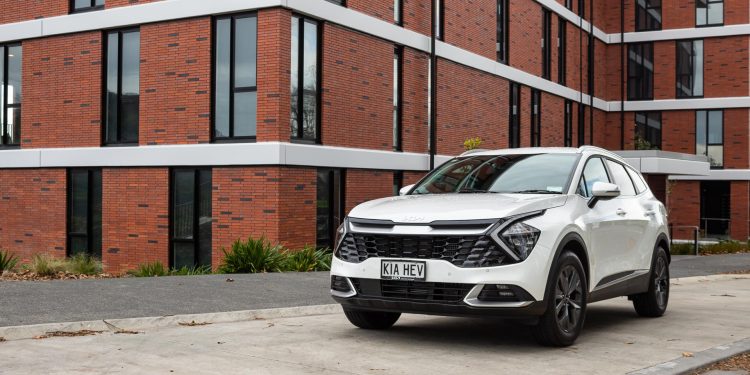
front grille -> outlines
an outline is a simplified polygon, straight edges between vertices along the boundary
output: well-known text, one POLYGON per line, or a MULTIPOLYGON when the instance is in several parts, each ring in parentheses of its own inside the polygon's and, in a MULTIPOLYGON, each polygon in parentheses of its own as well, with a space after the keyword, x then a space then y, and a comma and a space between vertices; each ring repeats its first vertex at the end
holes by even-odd
POLYGON ((489 236, 482 235, 478 236, 410 236, 371 234, 349 233, 344 238, 340 247, 337 252, 339 258, 347 262, 359 263, 369 258, 377 257, 394 258, 435 259, 447 261, 459 267, 484 267, 497 266, 512 261, 492 240, 489 236))
POLYGON ((359 296, 363 297, 378 298, 391 300, 408 301, 436 302, 454 304, 461 303, 474 285, 469 284, 429 282, 391 280, 363 279, 358 279, 352 278, 351 280, 359 296))

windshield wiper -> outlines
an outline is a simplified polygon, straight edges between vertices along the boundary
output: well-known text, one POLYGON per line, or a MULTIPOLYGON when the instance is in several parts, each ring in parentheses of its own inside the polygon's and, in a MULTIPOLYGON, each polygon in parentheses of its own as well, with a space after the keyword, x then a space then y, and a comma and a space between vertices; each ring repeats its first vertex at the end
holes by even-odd
POLYGON ((528 190, 515 191, 509 193, 511 194, 561 194, 561 192, 552 191, 548 190, 534 189, 530 189, 528 190))
POLYGON ((483 189, 467 188, 463 188, 458 190, 457 189, 456 193, 498 193, 494 191, 485 190, 483 189))

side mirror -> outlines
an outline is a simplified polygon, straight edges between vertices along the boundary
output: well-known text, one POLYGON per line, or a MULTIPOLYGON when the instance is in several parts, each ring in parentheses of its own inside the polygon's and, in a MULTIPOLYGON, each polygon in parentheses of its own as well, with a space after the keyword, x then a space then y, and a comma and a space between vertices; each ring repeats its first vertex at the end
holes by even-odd
POLYGON ((414 184, 413 184, 402 187, 399 191, 399 196, 403 196, 407 194, 414 186, 414 184))
POLYGON ((588 207, 593 208, 599 200, 605 199, 609 199, 620 196, 620 190, 618 186, 612 183, 604 182, 599 181, 594 183, 592 189, 592 198, 588 201, 588 207))

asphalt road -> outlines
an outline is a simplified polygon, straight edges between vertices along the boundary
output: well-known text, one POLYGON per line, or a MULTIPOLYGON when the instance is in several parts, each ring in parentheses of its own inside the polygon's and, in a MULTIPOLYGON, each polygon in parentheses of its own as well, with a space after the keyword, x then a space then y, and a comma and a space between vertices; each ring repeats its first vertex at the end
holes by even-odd
MULTIPOLYGON (((219 312, 327 304, 334 303, 329 294, 328 272, 315 273, 298 273, 239 275, 219 275, 176 277, 32 282, 0 281, 0 326, 10 326, 62 322, 219 312), (235 282, 226 282, 229 277, 235 282)), ((671 268, 671 277, 700 276, 740 270, 750 270, 750 254, 715 256, 674 256, 671 268)))
POLYGON ((688 279, 673 284, 668 313, 659 319, 637 317, 630 302, 623 297, 590 305, 583 334, 573 347, 559 349, 538 347, 532 339, 526 327, 497 320, 405 315, 391 330, 376 332, 353 328, 341 313, 280 319, 256 320, 192 327, 174 327, 148 330, 134 335, 105 333, 93 336, 10 341, 0 344, 1 374, 73 374, 96 373, 119 374, 307 374, 450 374, 454 373, 525 374, 622 374, 682 357, 685 352, 694 353, 750 337, 750 319, 745 319, 750 303, 750 280, 744 275, 713 280, 688 279))

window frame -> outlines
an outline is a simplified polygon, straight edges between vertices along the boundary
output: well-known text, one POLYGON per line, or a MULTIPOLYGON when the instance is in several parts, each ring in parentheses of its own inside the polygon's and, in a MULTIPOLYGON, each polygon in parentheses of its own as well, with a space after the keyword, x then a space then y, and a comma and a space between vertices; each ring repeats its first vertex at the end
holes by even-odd
POLYGON ((610 182, 618 186, 619 187, 614 171, 610 164, 614 164, 622 168, 625 173, 626 178, 633 190, 633 195, 628 195, 624 194, 623 190, 620 186, 620 194, 615 198, 626 197, 634 197, 639 195, 638 190, 635 185, 630 175, 627 170, 628 167, 622 163, 612 158, 608 157, 603 157, 604 163, 610 178, 610 182))
POLYGON ((347 5, 346 0, 324 0, 326 1, 343 7, 347 7, 347 5))
POLYGON ((135 146, 139 145, 140 139, 140 80, 141 76, 140 71, 141 67, 140 28, 139 26, 120 29, 105 30, 103 33, 103 44, 104 49, 102 59, 104 65, 102 81, 102 106, 101 110, 102 114, 102 125, 101 132, 102 146, 108 147, 127 146, 135 146), (123 67, 123 34, 138 33, 139 43, 139 54, 138 58, 139 64, 139 77, 138 114, 137 119, 135 140, 122 141, 122 124, 123 114, 122 107, 123 101, 122 97, 123 67), (109 40, 109 34, 118 33, 117 75, 117 140, 112 142, 108 141, 108 93, 109 89, 107 84, 109 40))
POLYGON ((85 238, 87 243, 87 249, 86 254, 91 257, 101 259, 103 247, 102 242, 103 234, 102 230, 103 212, 103 176, 101 168, 68 168, 66 177, 67 181, 66 192, 66 254, 69 257, 75 255, 72 251, 73 238, 85 238), (86 233, 73 232, 72 228, 74 187, 73 180, 73 174, 85 173, 87 180, 87 214, 86 233), (99 213, 100 221, 98 230, 99 234, 98 248, 95 248, 94 230, 95 228, 93 221, 94 209, 92 202, 96 197, 94 197, 92 186, 97 181, 99 185, 99 213))
POLYGON ((573 147, 573 138, 572 134, 573 126, 573 100, 566 99, 564 103, 564 147, 573 147))
POLYGON ((551 25, 552 13, 549 9, 542 7, 542 37, 541 44, 542 72, 541 77, 550 81, 551 75, 551 25))
POLYGON ((688 39, 684 40, 675 40, 675 97, 678 99, 700 98, 704 97, 705 89, 704 83, 705 65, 705 43, 704 39, 688 39), (685 74, 681 74, 680 71, 681 64, 680 53, 680 45, 683 43, 690 43, 690 61, 687 63, 691 73, 685 74), (697 54, 693 53, 696 51, 695 45, 696 41, 701 43, 701 54, 700 58, 703 71, 701 75, 701 88, 702 92, 699 94, 695 94, 696 78, 696 66, 697 54), (681 77, 685 77, 689 77, 691 84, 690 89, 692 94, 686 95, 680 88, 681 77))
POLYGON ((658 27, 652 28, 647 27, 648 22, 646 22, 648 18, 649 10, 657 9, 661 18, 662 16, 662 4, 661 0, 659 6, 653 6, 649 0, 635 0, 635 17, 634 21, 635 23, 634 28, 635 32, 653 31, 657 31, 662 30, 663 24, 663 20, 661 19, 658 20, 658 27), (642 20, 647 23, 645 25, 641 25, 639 15, 641 11, 646 19, 642 20), (643 1, 645 6, 641 7, 641 1, 643 1))
MULTIPOLYGON (((176 268, 175 261, 175 244, 180 243, 193 243, 194 261, 193 267, 209 266, 213 266, 213 257, 211 255, 209 264, 199 264, 200 259, 199 257, 201 237, 200 232, 200 202, 201 198, 200 189, 200 173, 210 173, 212 188, 210 189, 211 195, 208 200, 211 204, 211 212, 213 218, 213 169, 210 167, 175 167, 169 169, 169 186, 168 209, 169 216, 168 251, 168 262, 169 268, 176 268), (192 239, 175 238, 175 218, 176 176, 178 172, 194 172, 193 208, 192 239)), ((213 240, 213 219, 212 217, 211 228, 211 236, 213 240)), ((213 251, 209 248, 209 254, 213 251)))
POLYGON ((77 0, 69 0, 69 13, 71 14, 78 13, 82 13, 94 11, 105 10, 106 0, 103 0, 103 3, 100 5, 96 5, 96 0, 91 0, 89 1, 91 5, 87 7, 80 8, 76 8, 75 4, 77 0))
POLYGON ((445 9, 444 0, 437 0, 438 4, 436 15, 437 20, 435 32, 437 40, 441 41, 445 41, 445 9))
MULTIPOLYGON (((344 219, 346 215, 346 180, 347 170, 343 168, 316 168, 316 183, 320 174, 327 173, 328 195, 329 206, 327 215, 329 230, 328 236, 331 243, 329 247, 334 248, 335 234, 338 227, 344 219), (335 188, 338 183, 338 190, 335 188)), ((316 228, 318 224, 319 208, 317 204, 318 200, 318 195, 320 187, 316 185, 316 228)), ((316 246, 319 248, 326 247, 320 242, 319 233, 316 229, 316 246)))
POLYGON ((509 19, 509 0, 497 0, 496 3, 497 4, 496 13, 497 20, 496 25, 496 60, 499 62, 507 65, 509 62, 509 19), (500 13, 502 8, 502 14, 500 13))
POLYGON ((722 159, 720 165, 714 165, 710 164, 710 169, 725 169, 725 158, 724 156, 726 136, 725 132, 724 109, 703 109, 695 111, 695 139, 696 155, 698 150, 698 112, 705 112, 705 147, 706 153, 705 155, 699 154, 697 155, 709 157, 709 146, 721 146, 722 150, 722 159), (710 118, 709 114, 712 112, 721 112, 721 132, 722 138, 721 143, 710 143, 710 118))
POLYGON ((725 17, 726 5, 724 0, 706 0, 706 6, 705 10, 706 16, 706 24, 698 24, 698 12, 700 12, 699 4, 700 0, 695 0, 695 28, 710 27, 716 27, 725 26, 725 21, 724 23, 725 17), (709 5, 713 3, 722 3, 722 13, 721 22, 715 23, 710 23, 708 18, 709 14, 709 5))
POLYGON ((21 54, 23 54, 23 45, 19 42, 17 43, 0 44, 0 57, 1 60, 0 79, 0 149, 16 149, 20 148, 21 142, 21 124, 17 124, 17 142, 11 143, 8 129, 9 109, 14 108, 22 113, 23 99, 23 65, 21 65, 20 77, 21 95, 21 103, 8 104, 9 98, 8 91, 10 71, 9 62, 10 49, 16 47, 21 48, 21 54))
POLYGON ((257 12, 249 12, 245 13, 233 14, 213 17, 212 22, 212 33, 213 31, 212 44, 211 69, 212 73, 211 102, 211 143, 249 143, 257 141, 257 132, 258 128, 257 113, 258 103, 257 98, 258 76, 257 78, 258 60, 258 52, 257 48, 258 38, 258 17, 257 12), (229 64, 229 98, 228 102, 229 106, 228 112, 229 122, 229 136, 223 137, 217 137, 216 132, 216 106, 217 92, 216 88, 217 78, 217 57, 218 25, 219 21, 230 19, 230 34, 229 47, 230 51, 229 64), (256 18, 256 79, 255 86, 250 86, 236 87, 235 82, 235 40, 236 31, 235 24, 237 19, 244 19, 247 18, 256 18), (236 93, 245 93, 248 92, 256 92, 256 131, 254 136, 234 136, 235 128, 234 98, 236 93))
POLYGON ((654 72, 653 70, 654 64, 653 42, 643 42, 639 43, 632 43, 628 44, 627 71, 627 101, 653 100, 654 96, 654 72), (648 70, 646 66, 646 60, 644 57, 645 48, 648 48, 651 58, 650 82, 646 82, 646 73, 648 70), (639 52, 637 55, 638 58, 635 62, 631 55, 631 48, 638 48, 639 52), (631 95, 631 88, 634 83, 638 83, 636 95, 631 95), (631 65, 638 64, 636 67, 637 71, 635 75, 631 75, 631 65), (647 94, 645 89, 649 89, 647 94))
POLYGON ((636 137, 640 136, 643 140, 649 142, 652 146, 656 146, 658 150, 662 149, 663 134, 662 111, 638 111, 634 113, 635 132, 634 130, 634 147, 635 143, 636 137), (659 139, 658 144, 655 144, 649 140, 647 136, 649 127, 649 121, 655 120, 651 115, 657 115, 658 119, 659 129, 658 127, 659 139), (640 122, 638 118, 639 114, 643 116, 646 122, 640 122))
POLYGON ((322 89, 321 85, 322 81, 322 53, 323 21, 297 13, 292 13, 292 22, 295 22, 295 18, 299 19, 300 25, 298 32, 298 67, 290 67, 290 76, 292 69, 296 69, 298 76, 298 96, 297 100, 298 118, 303 120, 303 116, 299 116, 303 110, 304 104, 304 67, 305 62, 304 57, 304 26, 306 21, 314 22, 316 26, 316 39, 317 43, 316 50, 316 115, 315 138, 305 138, 304 133, 304 127, 298 119, 297 134, 293 134, 290 127, 290 142, 294 143, 317 144, 321 144, 322 140, 322 89))
POLYGON ((398 152, 403 151, 403 70, 404 48, 401 46, 394 46, 393 68, 394 74, 393 85, 394 83, 393 96, 393 150, 398 152))
POLYGON ((586 105, 579 102, 578 106, 577 131, 578 129, 577 138, 578 147, 586 145, 585 136, 585 119, 586 105))
POLYGON ((578 184, 576 185, 575 194, 581 197, 581 198, 589 200, 593 198, 593 195, 589 196, 582 195, 578 192, 581 185, 582 179, 586 188, 585 194, 589 194, 587 186, 585 182, 585 172, 586 168, 591 161, 595 159, 599 159, 604 169, 605 173, 607 177, 607 182, 612 183, 612 178, 611 173, 607 167, 606 158, 601 155, 591 155, 586 160, 583 165, 580 175, 578 179, 578 184))
POLYGON ((399 26, 403 26, 404 22, 404 4, 403 0, 394 0, 394 24, 398 25, 399 26))
POLYGON ((566 85, 567 75, 567 20, 561 16, 558 15, 558 44, 557 48, 558 52, 558 78, 557 82, 562 85, 566 85))
POLYGON ((520 148, 521 118, 520 108, 521 100, 521 84, 514 82, 510 82, 509 89, 510 90, 509 97, 509 123, 508 140, 509 148, 520 148))
POLYGON ((531 147, 541 147, 541 132, 542 130, 541 125, 541 121, 542 99, 541 91, 537 89, 532 89, 531 93, 530 110, 531 118, 530 135, 530 139, 531 147))
POLYGON ((393 174, 393 190, 394 196, 398 196, 400 195, 400 191, 404 186, 404 171, 394 171, 393 174))

